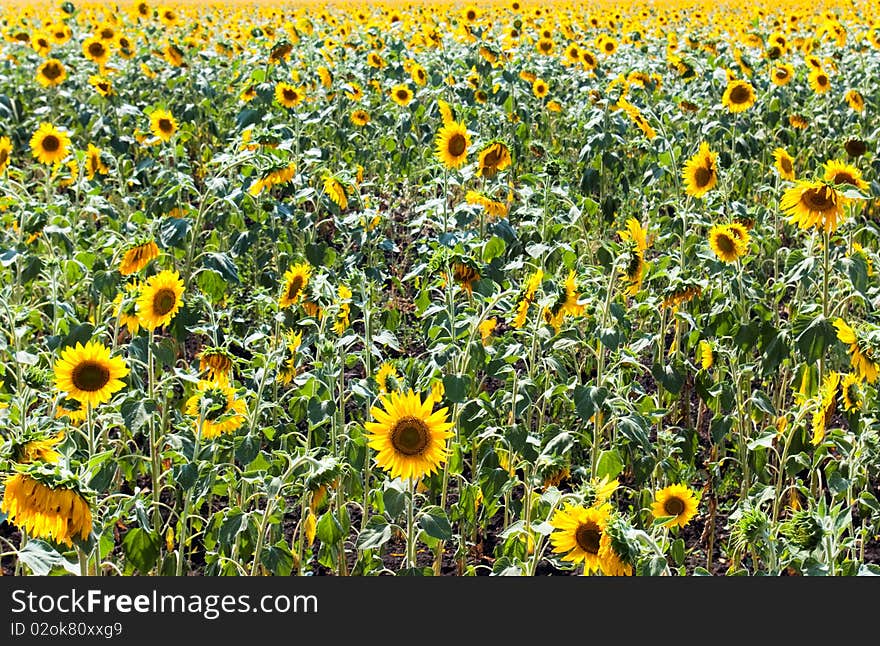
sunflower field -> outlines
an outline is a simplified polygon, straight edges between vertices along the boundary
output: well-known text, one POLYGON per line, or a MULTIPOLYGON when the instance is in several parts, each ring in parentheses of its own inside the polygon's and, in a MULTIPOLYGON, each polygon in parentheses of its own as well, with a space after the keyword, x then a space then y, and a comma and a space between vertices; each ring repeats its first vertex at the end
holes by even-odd
POLYGON ((759 2, 508 0, 481 2, 119 2, 13 2, 0 11, 0 574, 34 575, 849 576, 880 574, 880 200, 880 5, 876 0, 759 2))

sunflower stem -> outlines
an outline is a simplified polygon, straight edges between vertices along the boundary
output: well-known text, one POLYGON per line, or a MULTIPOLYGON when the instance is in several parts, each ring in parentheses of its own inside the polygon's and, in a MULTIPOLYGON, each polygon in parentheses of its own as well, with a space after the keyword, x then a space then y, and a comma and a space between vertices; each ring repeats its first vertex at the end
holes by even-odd
MULTIPOLYGON (((823 285, 822 298, 823 316, 826 320, 829 315, 829 285, 830 263, 830 253, 829 248, 830 236, 828 231, 823 229, 823 285)), ((823 354, 819 361, 819 383, 821 384, 824 377, 825 359, 823 354)))
MULTIPOLYGON (((161 534, 162 520, 160 510, 160 460, 158 442, 154 418, 151 414, 149 418, 149 438, 151 462, 151 472, 153 503, 153 522, 155 531, 161 534)), ((148 338, 147 357, 148 379, 148 394, 150 402, 155 402, 155 371, 153 358, 154 330, 150 329, 148 338)))
MULTIPOLYGON (((175 576, 182 576, 184 556, 186 549, 186 542, 188 537, 189 521, 189 516, 191 508, 192 497, 195 486, 193 485, 185 492, 184 508, 181 523, 180 534, 178 538, 178 551, 175 576)), ((198 459, 200 447, 200 441, 206 412, 204 402, 200 407, 200 411, 197 431, 195 435, 194 442, 192 461, 198 471, 198 459)))
POLYGON ((409 498, 407 510, 407 551, 406 562, 408 568, 416 568, 416 556, 414 532, 414 513, 415 479, 409 478, 409 498))

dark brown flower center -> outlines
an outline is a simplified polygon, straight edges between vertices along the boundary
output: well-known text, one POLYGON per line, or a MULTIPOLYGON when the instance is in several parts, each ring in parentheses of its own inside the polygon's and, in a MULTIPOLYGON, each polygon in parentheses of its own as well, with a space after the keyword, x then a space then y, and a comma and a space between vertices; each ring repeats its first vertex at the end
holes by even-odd
POLYGON ((780 157, 780 165, 782 169, 785 173, 791 173, 793 169, 791 160, 787 157, 780 157))
POLYGON ((171 312, 175 305, 177 300, 175 292, 169 288, 162 288, 156 292, 153 298, 153 309, 156 315, 160 316, 164 316, 171 312))
POLYGON ((61 143, 58 137, 54 135, 46 135, 43 139, 41 145, 44 151, 49 152, 55 152, 59 150, 61 143))
POLYGON ((60 77, 63 72, 63 68, 59 65, 55 63, 47 63, 43 69, 43 75, 50 80, 54 80, 60 77))
POLYGON ((695 171, 694 177, 697 187, 702 188, 708 186, 710 183, 713 175, 711 169, 704 166, 699 166, 695 171))
POLYGON ((448 152, 455 157, 461 156, 466 151, 466 139, 462 134, 456 133, 448 140, 448 152))
POLYGON ((716 236, 716 245, 721 252, 726 255, 734 253, 736 249, 736 245, 734 240, 731 236, 724 234, 720 234, 716 236))
POLYGON ((391 435, 391 444, 396 451, 406 456, 413 456, 420 455, 428 448, 430 437, 428 428, 424 421, 415 417, 407 416, 398 420, 393 429, 391 435))
POLYGON ((104 45, 99 42, 94 42, 89 45, 88 50, 90 55, 96 58, 102 57, 105 53, 105 49, 104 45))
POLYGON ((823 87, 828 84, 828 77, 823 74, 819 74, 816 78, 817 83, 819 87, 823 87))
POLYGON ((829 187, 823 186, 819 188, 812 188, 805 191, 801 197, 801 202, 807 206, 812 211, 817 211, 824 212, 835 208, 836 204, 836 199, 829 187))
POLYGON ((679 498, 673 497, 666 500, 664 504, 664 510, 667 515, 672 516, 678 516, 685 511, 685 503, 679 498))
POLYGON ((287 295, 288 299, 291 300, 295 299, 303 288, 303 280, 301 276, 296 276, 292 278, 292 279, 288 288, 287 295))
POLYGON ((173 131, 173 125, 170 119, 162 117, 158 121, 158 126, 161 132, 168 134, 173 131))
POLYGON ((74 386, 81 391, 90 392, 95 392, 100 390, 106 386, 110 379, 110 372, 104 365, 93 361, 82 361, 74 367, 71 379, 74 386))
POLYGON ((736 85, 732 90, 730 94, 730 99, 731 103, 738 105, 747 103, 751 97, 751 93, 748 87, 744 85, 736 85))
POLYGON ((575 533, 575 540, 577 544, 583 551, 593 555, 598 554, 600 546, 601 531, 598 525, 593 522, 587 522, 578 526, 575 533))
POLYGON ((288 102, 293 102, 297 99, 297 95, 296 91, 288 89, 284 89, 283 94, 284 100, 288 102))
POLYGON ((854 186, 859 185, 853 175, 845 171, 838 171, 834 176, 831 181, 835 184, 846 184, 854 186))
POLYGON ((4 148, 5 149, 0 149, 0 169, 2 169, 8 159, 8 151, 4 148))

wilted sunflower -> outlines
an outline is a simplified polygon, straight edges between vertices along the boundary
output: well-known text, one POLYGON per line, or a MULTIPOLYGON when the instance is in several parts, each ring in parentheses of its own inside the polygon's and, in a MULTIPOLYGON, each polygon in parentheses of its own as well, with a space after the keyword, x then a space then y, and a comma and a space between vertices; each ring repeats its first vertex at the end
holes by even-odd
POLYGON ((233 364, 234 357, 226 348, 218 347, 206 347, 198 354, 199 362, 199 371, 208 374, 208 380, 215 381, 222 379, 229 379, 233 364))
POLYGON ((401 106, 406 106, 413 100, 413 93, 407 85, 403 84, 397 84, 390 91, 390 96, 394 102, 401 106))
POLYGON ((296 106, 302 101, 304 94, 301 89, 284 82, 278 82, 275 87, 275 96, 276 102, 286 108, 292 108, 296 106))
POLYGON ((380 398, 382 408, 375 406, 371 408, 372 417, 378 421, 365 423, 365 428, 368 432, 367 438, 369 446, 377 451, 376 462, 379 467, 390 472, 390 477, 417 480, 435 471, 448 460, 447 440, 452 434, 453 423, 447 421, 447 411, 445 407, 433 412, 434 401, 430 396, 424 401, 410 389, 405 395, 394 391, 388 396, 380 398))
POLYGON ((462 289, 468 293, 469 295, 473 293, 473 288, 475 283, 480 280, 481 276, 477 268, 468 263, 462 262, 457 262, 453 264, 453 277, 456 282, 460 284, 462 289))
POLYGON ((698 500, 694 493, 686 486, 678 484, 669 486, 656 492, 655 499, 652 505, 651 512, 654 518, 672 517, 663 524, 668 527, 676 526, 683 527, 697 514, 698 500))
POLYGON ((323 185, 324 187, 324 191, 331 201, 339 207, 340 211, 344 211, 348 206, 348 201, 344 186, 339 180, 332 176, 329 175, 325 177, 323 185))
POLYGON ((802 115, 796 114, 791 114, 788 119, 791 126, 796 129, 803 130, 809 126, 809 122, 807 118, 802 115))
POLYGON ((121 357, 111 357, 110 350, 98 341, 88 341, 85 346, 78 342, 75 347, 65 347, 53 367, 55 388, 66 393, 67 397, 92 408, 110 400, 113 394, 126 386, 122 380, 130 371, 121 357))
POLYGON ((701 197, 716 186, 718 177, 717 168, 716 154, 711 151, 707 142, 702 142, 696 154, 685 163, 683 170, 683 177, 686 183, 686 193, 697 198, 701 197))
POLYGON ((712 250, 719 259, 728 263, 734 263, 747 252, 749 240, 748 232, 741 225, 730 224, 728 225, 714 225, 710 230, 708 236, 709 244, 712 250))
POLYGON ((0 139, 0 174, 2 174, 8 166, 11 158, 12 148, 11 140, 7 136, 2 136, 0 139))
POLYGON ((479 155, 479 167, 477 172, 478 176, 492 178, 499 172, 510 166, 512 159, 508 148, 503 142, 497 141, 493 141, 482 150, 479 155))
POLYGON ((159 250, 157 244, 152 240, 135 245, 126 250, 120 263, 119 268, 120 275, 127 276, 137 272, 145 268, 151 261, 159 256, 159 250))
POLYGON ((92 532, 92 517, 87 500, 79 493, 73 474, 58 477, 52 468, 40 465, 33 465, 25 471, 11 475, 5 480, 5 489, 0 511, 7 514, 8 520, 26 532, 31 538, 44 538, 73 547, 72 539, 86 540, 92 532))
POLYGON ((583 562, 585 575, 600 570, 601 564, 600 551, 609 514, 608 504, 586 508, 567 504, 562 508, 556 510, 548 523, 556 530, 549 535, 554 552, 562 555, 562 560, 577 564, 583 562))
MULTIPOLYGON (((867 144, 864 140, 856 138, 850 138, 844 144, 844 149, 850 157, 859 157, 866 154, 868 148, 867 144)), ((0 163, 0 171, 2 171, 2 163, 0 163)))
POLYGON ((142 289, 137 301, 137 311, 141 326, 150 331, 169 324, 182 306, 182 296, 185 290, 184 284, 177 271, 171 270, 164 270, 159 273, 150 277, 142 289))
POLYGON ((178 128, 178 123, 169 111, 162 109, 156 109, 150 115, 150 123, 151 131, 155 137, 166 142, 170 140, 178 128))
POLYGON ((754 89, 751 84, 746 81, 738 80, 734 80, 729 83, 722 97, 722 105, 726 107, 732 113, 739 113, 744 111, 753 106, 756 100, 754 89))
POLYGON ((279 302, 279 308, 286 308, 304 300, 305 294, 305 290, 308 284, 312 271, 311 265, 307 263, 298 263, 289 268, 284 275, 285 282, 279 302))
POLYGON ((62 432, 54 436, 37 435, 33 435, 23 438, 19 441, 13 443, 13 459, 20 464, 27 464, 37 462, 52 464, 59 462, 61 458, 61 454, 54 448, 63 441, 66 433, 62 432))
POLYGON ((773 153, 775 161, 775 168, 780 178, 790 181, 795 181, 796 177, 794 169, 794 159, 789 155, 785 149, 781 148, 776 148, 773 153))
POLYGON ((847 199, 836 191, 834 187, 824 182, 816 182, 800 180, 795 186, 786 190, 780 203, 781 210, 789 215, 790 221, 805 230, 814 227, 827 233, 833 233, 837 228, 842 220, 847 199))
POLYGON ((834 185, 850 185, 862 191, 866 191, 869 187, 868 183, 863 180, 861 171, 856 167, 838 161, 828 160, 824 166, 825 168, 824 179, 834 185))
POLYGON ((838 318, 834 321, 834 325, 837 330, 837 337, 841 342, 848 344, 851 357, 851 365, 859 379, 873 384, 880 373, 880 367, 874 359, 876 355, 874 344, 869 342, 868 335, 860 335, 842 319, 838 318))
POLYGON ((30 139, 30 145, 33 157, 43 164, 50 165, 55 164, 63 160, 68 154, 71 141, 67 133, 51 124, 43 122, 30 139))
POLYGON ((63 82, 67 75, 65 67, 60 60, 52 58, 47 60, 38 67, 36 78, 37 82, 44 87, 53 87, 59 85, 63 82))
POLYGON ((217 380, 199 380, 196 393, 187 400, 186 407, 186 414, 195 417, 196 433, 200 430, 202 437, 209 440, 226 433, 235 432, 245 421, 247 412, 245 402, 235 396, 235 390, 225 378, 217 380), (201 425, 200 429, 199 421, 203 414, 201 425))
POLYGON ((436 157, 449 169, 459 168, 466 163, 468 148, 471 142, 470 136, 464 124, 457 122, 451 122, 442 126, 436 137, 436 157))

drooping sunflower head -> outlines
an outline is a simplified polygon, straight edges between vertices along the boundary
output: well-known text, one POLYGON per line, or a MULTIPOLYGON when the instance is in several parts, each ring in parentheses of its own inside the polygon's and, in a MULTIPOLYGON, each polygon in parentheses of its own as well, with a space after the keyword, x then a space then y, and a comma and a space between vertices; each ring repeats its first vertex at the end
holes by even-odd
POLYGON ((684 485, 676 484, 664 488, 656 492, 651 511, 654 518, 669 518, 663 523, 668 527, 676 526, 683 527, 697 514, 698 500, 696 494, 684 485))
POLYGON ((152 134, 159 139, 166 142, 170 140, 178 128, 178 122, 170 112, 164 109, 156 109, 150 115, 150 126, 152 134))
POLYGON ((183 302, 182 296, 185 290, 185 285, 176 270, 165 270, 149 278, 141 290, 137 303, 137 311, 141 326, 148 330, 152 330, 169 324, 180 309, 183 302))
POLYGON ((583 562, 585 574, 600 570, 601 563, 600 551, 605 528, 608 520, 610 507, 606 504, 596 506, 586 507, 567 505, 557 510, 548 522, 556 530, 550 534, 550 540, 554 553, 562 554, 561 560, 577 564, 583 562))
POLYGON ((331 175, 327 175, 324 180, 324 191, 331 201, 339 207, 340 211, 344 211, 348 206, 348 200, 344 185, 335 177, 331 175))
MULTIPOLYGON (((868 149, 867 142, 858 138, 849 138, 844 144, 844 149, 849 156, 855 158, 864 155, 868 149)), ((2 169, 2 164, 0 164, 0 169, 2 169)))
POLYGON ((694 197, 701 197, 716 186, 718 178, 716 154, 710 150, 708 143, 702 142, 697 153, 684 164, 683 175, 686 185, 686 193, 694 197))
POLYGON ((389 396, 380 397, 381 407, 372 407, 371 412, 374 421, 365 423, 368 445, 377 452, 375 458, 377 465, 390 473, 390 477, 417 480, 435 471, 448 460, 447 440, 452 434, 453 424, 447 420, 447 408, 441 408, 433 412, 434 399, 429 396, 423 401, 419 395, 410 390, 405 393, 392 392, 389 396))
POLYGON ((738 80, 734 80, 729 83, 722 97, 722 104, 732 113, 739 113, 744 111, 753 106, 756 100, 754 89, 751 84, 746 81, 738 80))
POLYGON ((785 149, 781 148, 774 149, 775 168, 780 178, 790 181, 795 181, 796 177, 794 167, 794 159, 789 155, 785 149))
POLYGON ((203 349, 198 355, 200 372, 207 372, 209 380, 216 380, 229 377, 231 371, 233 366, 234 358, 230 351, 223 347, 217 347, 211 346, 203 349))
POLYGON ((51 165, 62 161, 68 155, 71 143, 70 138, 66 131, 58 128, 44 121, 30 139, 30 145, 34 158, 42 164, 51 165))
POLYGON ((303 301, 312 272, 312 267, 308 262, 295 264, 287 270, 284 276, 285 281, 281 296, 279 300, 279 308, 286 308, 303 301))
POLYGON ((498 141, 494 141, 484 148, 479 155, 479 162, 478 175, 482 177, 493 178, 499 172, 509 167, 512 161, 508 147, 502 142, 498 141))
POLYGON ((868 189, 868 183, 862 179, 862 172, 857 168, 839 161, 829 160, 824 165, 825 168, 824 179, 828 182, 835 185, 845 185, 852 186, 860 190, 864 191, 868 189))
POLYGON ((383 394, 397 391, 400 384, 400 376, 392 363, 386 361, 381 364, 375 376, 375 380, 379 388, 379 392, 383 394))
POLYGON ((17 467, 18 471, 6 479, 3 499, 0 505, 0 512, 7 514, 8 520, 26 532, 33 538, 43 538, 72 547, 74 539, 85 541, 92 532, 92 517, 88 502, 80 492, 80 485, 73 474, 54 465, 34 463, 17 467))
POLYGON ((470 135, 463 123, 451 122, 443 125, 436 137, 436 157, 449 169, 459 168, 466 163, 468 147, 471 143, 470 135))
POLYGON ((61 354, 54 366, 55 388, 66 393, 69 398, 77 401, 86 406, 95 407, 109 400, 114 393, 122 389, 125 385, 122 380, 130 371, 121 357, 111 357, 110 350, 98 341, 88 341, 85 346, 78 342, 74 348, 69 346, 62 350, 61 354))
POLYGON ((127 276, 142 270, 154 259, 159 256, 159 248, 153 240, 148 240, 137 244, 126 250, 120 263, 119 270, 123 276, 127 276))
POLYGON ((86 171, 87 177, 90 181, 94 180, 97 175, 106 175, 110 172, 102 158, 102 151, 91 143, 89 143, 86 153, 86 171))
POLYGON ((64 440, 65 436, 64 431, 54 436, 48 436, 43 432, 31 433, 13 442, 12 447, 13 460, 21 464, 37 462, 52 464, 59 462, 61 454, 54 448, 64 440))
POLYGON ((814 228, 830 233, 834 232, 842 220, 847 199, 832 186, 824 182, 816 182, 800 180, 795 186, 786 190, 780 203, 781 210, 789 215, 791 222, 798 225, 802 229, 814 228))
POLYGON ((481 277, 478 269, 470 262, 455 262, 452 267, 453 271, 453 278, 468 294, 472 294, 474 285, 481 277))
POLYGON ((66 77, 66 69, 60 60, 52 58, 46 61, 40 65, 37 71, 37 82, 44 87, 53 87, 62 83, 66 77))

